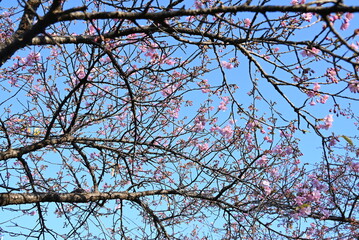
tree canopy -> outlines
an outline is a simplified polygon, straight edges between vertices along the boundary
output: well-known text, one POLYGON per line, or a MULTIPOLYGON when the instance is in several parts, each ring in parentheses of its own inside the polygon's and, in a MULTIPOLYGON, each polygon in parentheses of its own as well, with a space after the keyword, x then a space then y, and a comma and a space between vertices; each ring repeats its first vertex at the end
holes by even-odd
POLYGON ((0 2, 0 142, 0 203, 1 209, 0 236, 46 239, 359 239, 359 150, 357 146, 359 83, 359 26, 355 21, 359 6, 354 0, 284 0, 163 0, 18 0, 0 2))

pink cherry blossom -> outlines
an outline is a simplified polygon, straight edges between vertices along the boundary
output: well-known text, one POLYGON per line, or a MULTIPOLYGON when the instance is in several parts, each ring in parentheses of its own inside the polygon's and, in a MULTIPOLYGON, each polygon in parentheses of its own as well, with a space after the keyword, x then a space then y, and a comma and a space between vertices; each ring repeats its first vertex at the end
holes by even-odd
POLYGON ((345 30, 349 28, 349 20, 348 19, 344 19, 342 24, 340 28, 341 30, 345 30))
POLYGON ((328 130, 331 126, 332 127, 333 120, 333 116, 334 115, 330 114, 328 115, 323 119, 324 123, 325 124, 321 124, 318 126, 319 128, 328 130))
POLYGON ((349 12, 345 14, 345 18, 349 20, 352 20, 354 18, 354 14, 349 12))
POLYGON ((226 97, 221 97, 222 99, 218 108, 219 110, 223 110, 223 111, 227 110, 227 106, 225 105, 227 105, 229 101, 229 97, 225 96, 226 97))
POLYGON ((208 143, 204 143, 200 144, 197 144, 197 147, 200 152, 204 152, 208 150, 209 148, 208 143))
POLYGON ((328 79, 327 82, 330 82, 337 83, 338 81, 337 77, 336 79, 337 73, 340 69, 334 68, 329 68, 326 70, 326 74, 324 75, 326 75, 328 79))
POLYGON ((302 19, 306 21, 310 22, 313 16, 313 14, 311 13, 303 13, 302 15, 302 19))
POLYGON ((247 28, 250 27, 251 23, 251 20, 248 18, 244 19, 245 28, 246 26, 247 28))
POLYGON ((222 134, 224 138, 228 139, 232 137, 233 133, 233 130, 231 126, 229 125, 228 125, 223 128, 219 130, 221 134, 222 134))
POLYGON ((359 81, 355 80, 351 81, 350 82, 348 85, 350 91, 354 93, 358 93, 359 91, 359 81))
POLYGON ((194 121, 195 125, 194 127, 194 131, 199 132, 204 130, 207 120, 205 119, 203 115, 199 115, 201 116, 197 116, 194 121))
POLYGON ((195 8, 197 9, 201 9, 203 6, 203 2, 199 0, 196 0, 194 6, 195 4, 195 8))
POLYGON ((350 166, 353 171, 359 173, 359 162, 352 162, 350 166))
POLYGON ((306 0, 292 0, 291 3, 292 5, 303 4, 304 4, 306 0))
POLYGON ((265 135, 264 140, 270 143, 274 141, 268 136, 266 136, 265 135))
POLYGON ((229 122, 229 124, 234 125, 237 121, 238 120, 230 119, 229 122))
POLYGON ((86 75, 85 70, 83 66, 80 66, 76 73, 77 77, 80 79, 86 78, 85 77, 86 75))
POLYGON ((334 146, 339 142, 340 142, 339 138, 336 136, 331 136, 329 140, 329 146, 334 146))
POLYGON ((227 69, 232 69, 234 66, 232 64, 225 61, 223 61, 222 60, 221 65, 227 69))
POLYGON ((262 157, 258 159, 256 163, 260 165, 261 166, 266 166, 268 162, 268 159, 266 155, 263 155, 262 157))
POLYGON ((318 101, 320 103, 325 104, 329 97, 328 95, 322 95, 318 101))
POLYGON ((317 83, 314 83, 313 90, 314 91, 319 91, 320 87, 321 86, 317 83))
POLYGON ((209 84, 207 79, 204 79, 197 83, 200 88, 201 86, 202 93, 207 93, 211 92, 210 87, 211 87, 210 84, 209 84))
POLYGON ((312 191, 310 198, 310 201, 318 202, 320 200, 321 196, 321 192, 317 190, 313 190, 315 191, 312 191))
POLYGON ((268 180, 263 180, 261 183, 262 187, 264 188, 265 192, 266 195, 270 194, 272 190, 270 186, 270 184, 268 180))
POLYGON ((316 102, 312 99, 309 104, 312 106, 316 105, 316 102))
POLYGON ((314 57, 320 53, 320 50, 314 47, 310 48, 312 49, 306 49, 301 52, 301 55, 304 57, 314 57))
POLYGON ((38 52, 31 52, 26 58, 26 64, 28 65, 32 65, 34 63, 38 62, 40 59, 40 53, 38 52))
POLYGON ((187 19, 186 20, 190 22, 191 22, 195 20, 195 16, 189 16, 185 18, 187 19))
POLYGON ((92 25, 90 25, 89 28, 89 34, 93 35, 97 33, 98 29, 96 28, 92 25))
POLYGON ((302 216, 309 216, 307 215, 311 214, 311 207, 309 206, 303 206, 305 207, 300 207, 299 215, 300 214, 302 216))

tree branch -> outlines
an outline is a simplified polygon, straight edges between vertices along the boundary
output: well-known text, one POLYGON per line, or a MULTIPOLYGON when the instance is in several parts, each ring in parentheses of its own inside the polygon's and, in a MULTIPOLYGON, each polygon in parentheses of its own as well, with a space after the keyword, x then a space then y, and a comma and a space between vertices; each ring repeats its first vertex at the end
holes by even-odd
POLYGON ((125 191, 121 192, 111 192, 77 193, 57 193, 53 192, 43 193, 0 193, 0 206, 4 206, 18 204, 38 203, 43 202, 63 202, 80 203, 93 202, 101 200, 105 200, 118 199, 124 200, 137 201, 139 197, 152 196, 156 195, 169 194, 181 194, 181 192, 177 190, 149 190, 151 191, 133 192, 129 192, 125 191))

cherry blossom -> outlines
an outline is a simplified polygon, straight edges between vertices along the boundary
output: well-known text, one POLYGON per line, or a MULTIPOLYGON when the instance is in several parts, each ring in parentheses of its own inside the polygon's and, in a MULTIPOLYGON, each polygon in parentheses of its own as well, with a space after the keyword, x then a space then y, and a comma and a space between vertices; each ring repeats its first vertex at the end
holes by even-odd
POLYGON ((234 67, 231 63, 224 61, 223 62, 222 60, 221 65, 227 69, 232 69, 234 67))
POLYGON ((45 239, 115 239, 119 236, 126 239, 358 239, 359 137, 355 135, 359 127, 358 104, 358 30, 352 20, 359 11, 350 3, 336 4, 332 1, 235 1, 196 0, 192 3, 180 1, 67 1, 8 1, 0 7, 0 83, 1 87, 0 142, 0 202, 3 212, 0 231, 6 237, 45 239))
POLYGON ((313 14, 311 13, 304 13, 303 15, 302 13, 302 18, 306 21, 310 22, 313 16, 313 14))
POLYGON ((270 194, 272 190, 270 187, 270 185, 269 181, 265 180, 263 180, 262 183, 261 183, 265 191, 266 195, 270 194))
POLYGON ((350 91, 354 93, 358 93, 359 91, 359 81, 351 81, 348 85, 350 91))
POLYGON ((333 116, 334 115, 331 114, 327 115, 325 118, 324 116, 323 122, 324 120, 324 124, 322 124, 318 125, 319 128, 328 130, 328 129, 332 127, 334 119, 333 121, 333 116))
POLYGON ((233 133, 233 130, 231 126, 229 125, 225 126, 224 128, 220 129, 219 128, 219 132, 223 135, 223 137, 228 139, 232 137, 233 133))
POLYGON ((321 86, 317 83, 314 83, 313 90, 314 91, 319 91, 320 87, 321 86))
POLYGON ((229 97, 228 97, 224 96, 226 97, 221 97, 222 99, 218 108, 219 110, 223 110, 223 111, 227 110, 227 105, 229 102, 229 97))
POLYGON ((320 53, 320 50, 314 47, 311 47, 313 48, 303 50, 301 53, 302 56, 305 57, 314 57, 320 53))
POLYGON ((245 28, 246 26, 247 28, 250 27, 251 23, 251 20, 248 18, 244 19, 245 28))

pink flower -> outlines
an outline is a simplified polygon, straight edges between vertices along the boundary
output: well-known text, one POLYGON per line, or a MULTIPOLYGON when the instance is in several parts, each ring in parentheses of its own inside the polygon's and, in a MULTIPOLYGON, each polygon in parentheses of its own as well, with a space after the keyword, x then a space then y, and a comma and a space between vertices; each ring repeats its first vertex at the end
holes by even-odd
POLYGON ((316 105, 316 102, 312 99, 310 103, 308 103, 312 106, 316 105))
POLYGON ((252 21, 248 18, 244 19, 245 28, 246 26, 248 28, 250 26, 251 22, 252 21))
POLYGON ((314 91, 318 91, 320 89, 320 85, 318 83, 314 83, 313 89, 314 91))
POLYGON ((204 130, 206 123, 207 120, 205 119, 203 115, 199 115, 201 116, 197 116, 194 121, 195 125, 194 127, 194 131, 199 132, 203 130, 204 130))
POLYGON ((40 53, 38 52, 34 53, 36 52, 31 52, 26 58, 26 62, 28 65, 32 65, 34 63, 39 61, 40 59, 40 53))
POLYGON ((259 159, 258 159, 256 163, 260 165, 261 166, 266 166, 267 165, 268 159, 266 155, 264 155, 259 159))
POLYGON ((340 28, 341 30, 345 30, 348 29, 349 25, 349 20, 348 19, 344 19, 344 20, 340 28))
POLYGON ((333 137, 330 137, 329 144, 329 146, 334 146, 339 142, 340 142, 339 138, 335 136, 331 136, 333 137))
POLYGON ((358 93, 359 91, 359 81, 353 80, 354 81, 350 81, 350 83, 348 85, 350 91, 354 93, 358 93))
POLYGON ((211 91, 210 88, 210 83, 209 85, 208 80, 205 79, 197 83, 200 88, 201 86, 201 89, 203 93, 207 93, 211 91))
POLYGON ((333 121, 333 116, 334 115, 331 114, 327 115, 324 119, 324 120, 327 125, 331 125, 333 121))
POLYGON ((292 5, 303 4, 305 3, 305 0, 292 0, 291 3, 292 5))
POLYGON ((332 128, 333 118, 332 114, 330 114, 328 115, 323 119, 324 122, 325 123, 318 126, 320 129, 324 129, 328 130, 331 126, 332 128))
POLYGON ((201 9, 203 5, 202 1, 196 0, 195 3, 195 8, 197 9, 201 9))
POLYGON ((303 13, 301 17, 302 17, 303 20, 310 22, 313 16, 313 14, 311 13, 303 13))
POLYGON ((286 138, 291 138, 292 136, 292 134, 290 133, 288 133, 282 130, 280 130, 280 136, 286 138))
POLYGON ((285 148, 286 155, 287 153, 288 155, 293 153, 293 148, 289 146, 285 148))
POLYGON ((219 130, 222 135, 226 138, 228 139, 232 137, 233 133, 232 127, 229 125, 228 125, 222 129, 219 130))
POLYGON ((321 195, 320 191, 316 190, 314 190, 311 194, 310 201, 314 201, 317 202, 320 200, 321 196, 321 195))
POLYGON ((300 196, 295 196, 297 197, 293 200, 295 201, 297 205, 302 205, 304 200, 304 198, 300 196))
POLYGON ((315 96, 317 94, 313 91, 308 91, 306 92, 307 96, 311 98, 315 96))
POLYGON ((351 169, 355 172, 359 172, 359 162, 355 163, 353 161, 350 165, 351 169))
POLYGON ((89 28, 89 34, 93 35, 94 34, 98 31, 97 28, 96 28, 92 25, 90 25, 89 28))
POLYGON ((269 181, 265 180, 263 180, 262 183, 263 186, 270 186, 270 185, 269 181))
POLYGON ((79 79, 83 79, 86 75, 85 70, 84 72, 84 67, 82 66, 80 66, 78 70, 77 69, 76 74, 79 79))
POLYGON ((333 68, 329 68, 326 70, 326 74, 325 74, 328 78, 327 82, 331 82, 338 83, 338 79, 336 78, 337 72, 338 71, 340 70, 338 69, 333 68))
POLYGON ((261 182, 263 188, 264 188, 266 195, 270 194, 272 190, 270 187, 270 185, 269 181, 265 180, 263 180, 262 183, 261 182))
POLYGON ((178 119, 176 118, 178 118, 180 109, 178 108, 176 108, 172 110, 167 110, 167 111, 171 117, 178 119))
POLYGON ((312 47, 311 52, 316 55, 320 53, 320 50, 314 47, 312 47))
POLYGON ((206 90, 206 88, 202 88, 202 93, 207 93, 211 91, 211 90, 207 88, 206 90))
POLYGON ((265 135, 264 140, 270 143, 274 141, 268 136, 266 136, 265 135))
POLYGON ((223 111, 227 110, 226 104, 222 101, 219 106, 218 108, 219 110, 223 110, 223 111))
POLYGON ((328 95, 324 95, 320 97, 319 102, 323 104, 325 104, 329 97, 328 95))
POLYGON ((261 126, 261 124, 256 120, 252 121, 247 122, 246 127, 248 129, 251 131, 254 131, 255 128, 260 128, 261 126))
POLYGON ((189 21, 190 22, 195 20, 195 16, 188 16, 187 18, 186 16, 186 21, 189 21))
POLYGON ((166 58, 165 63, 172 66, 177 62, 175 60, 171 59, 167 59, 166 58))
POLYGON ((311 207, 309 206, 304 206, 306 207, 301 207, 300 210, 300 212, 299 212, 301 216, 309 216, 307 215, 311 214, 311 207))
POLYGON ((354 18, 354 14, 352 13, 346 13, 345 16, 346 19, 350 20, 354 18))
POLYGON ((18 85, 17 86, 18 79, 14 77, 9 77, 10 80, 7 82, 12 85, 10 86, 14 86, 17 87, 18 85))
POLYGON ((225 61, 223 61, 222 60, 221 65, 227 69, 232 69, 234 66, 232 64, 225 61))
POLYGON ((358 50, 358 45, 357 45, 353 43, 349 45, 351 46, 350 47, 356 50, 358 50))
POLYGON ((308 56, 309 57, 313 57, 320 53, 320 50, 314 47, 310 48, 312 49, 308 49, 308 48, 302 51, 301 54, 304 57, 308 56))
POLYGON ((229 97, 221 97, 223 101, 222 100, 218 108, 220 110, 226 111, 225 110, 227 109, 226 105, 227 105, 229 101, 229 97))
POLYGON ((197 144, 197 147, 200 152, 204 152, 208 150, 209 148, 208 144, 206 143, 202 144, 197 144))

